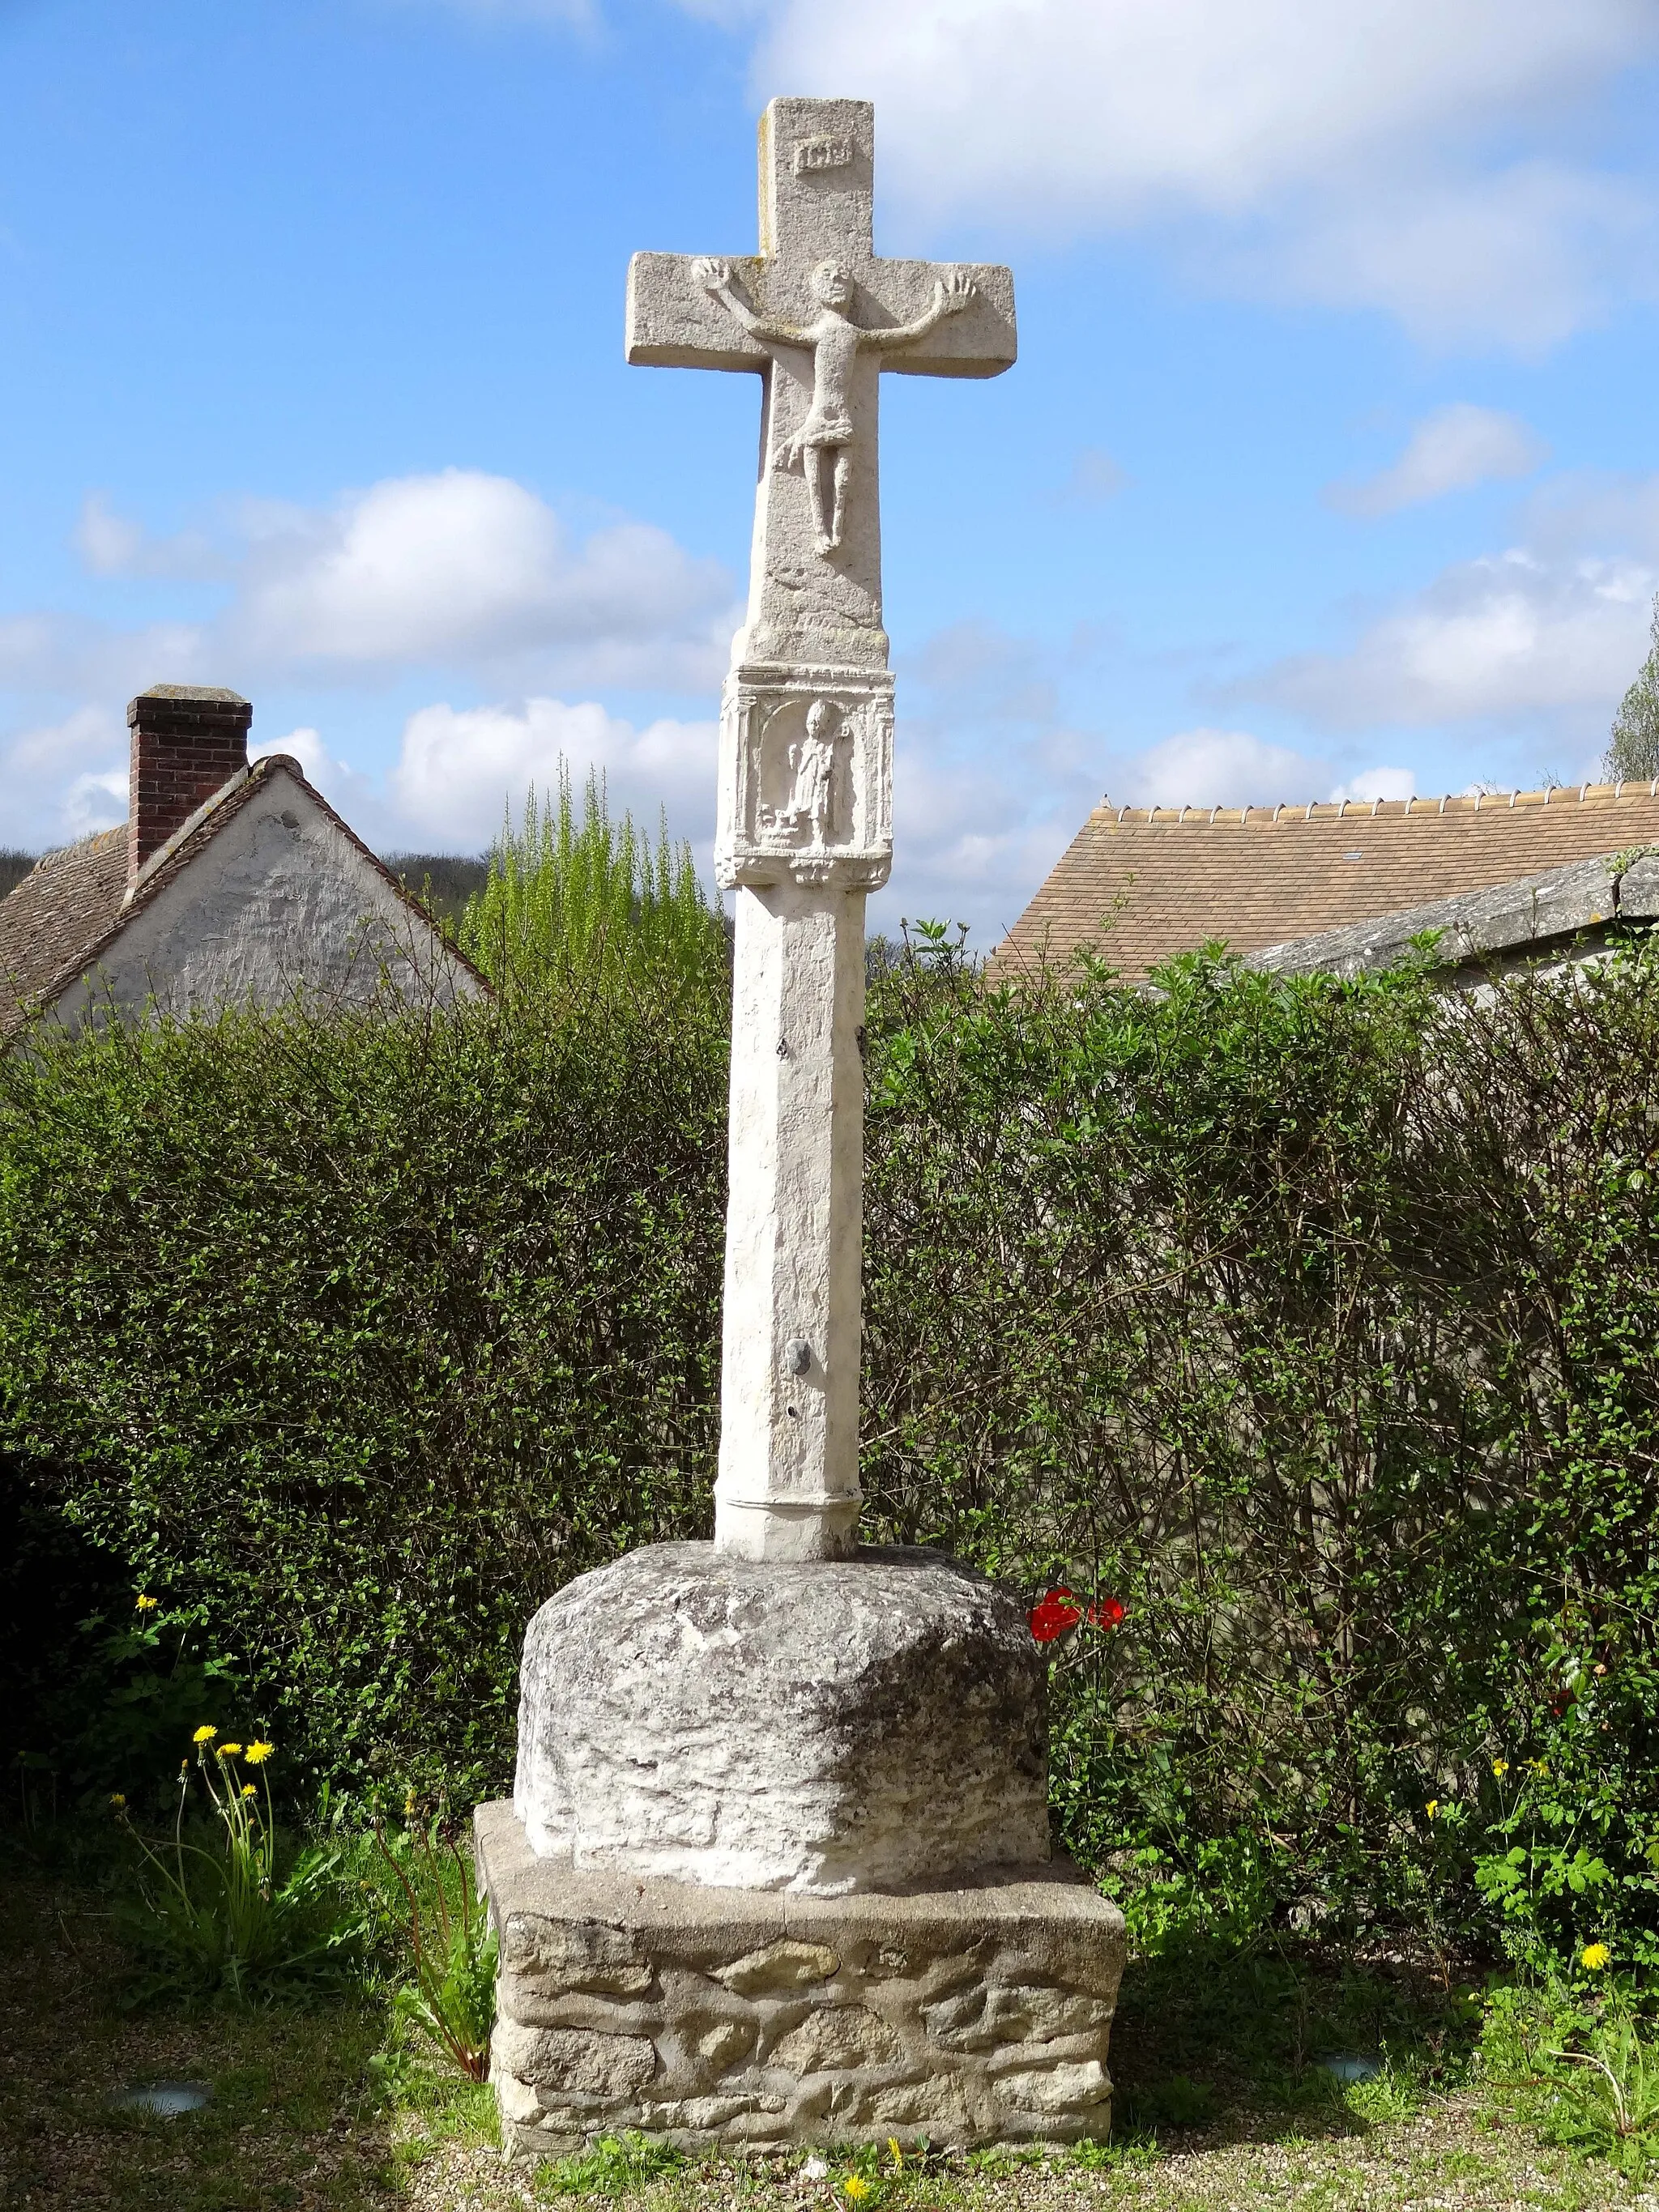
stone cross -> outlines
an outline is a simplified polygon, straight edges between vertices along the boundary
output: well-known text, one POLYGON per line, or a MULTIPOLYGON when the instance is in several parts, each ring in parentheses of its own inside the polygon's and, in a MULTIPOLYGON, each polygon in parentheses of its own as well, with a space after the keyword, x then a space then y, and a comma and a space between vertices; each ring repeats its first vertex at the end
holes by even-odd
POLYGON ((763 377, 763 406, 749 603, 723 690, 715 873, 737 902, 717 1547, 749 1558, 805 1560, 849 1554, 858 1512, 865 900, 890 871, 892 686, 881 602, 877 422, 880 371, 985 378, 1010 367, 1017 351, 1011 272, 875 257, 872 240, 873 111, 866 102, 775 100, 760 123, 760 253, 734 259, 640 252, 629 266, 626 358, 634 364, 747 371, 763 377))

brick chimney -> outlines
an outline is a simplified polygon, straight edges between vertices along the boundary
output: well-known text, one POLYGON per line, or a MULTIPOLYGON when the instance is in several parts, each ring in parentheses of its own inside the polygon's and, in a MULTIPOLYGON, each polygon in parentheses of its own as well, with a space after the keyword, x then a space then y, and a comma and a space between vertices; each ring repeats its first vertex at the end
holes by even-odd
POLYGON ((128 882, 132 883, 147 861, 197 810, 238 772, 247 768, 247 734, 253 712, 249 702, 231 690, 158 684, 131 701, 126 715, 131 730, 128 882))

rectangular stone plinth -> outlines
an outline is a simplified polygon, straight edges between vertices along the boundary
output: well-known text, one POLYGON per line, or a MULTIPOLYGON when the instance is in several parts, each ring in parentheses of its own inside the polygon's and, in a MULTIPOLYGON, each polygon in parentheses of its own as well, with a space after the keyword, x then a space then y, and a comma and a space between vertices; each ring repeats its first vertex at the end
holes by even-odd
POLYGON ((565 2155, 596 2136, 632 2129, 686 2149, 926 2139, 935 2147, 1103 2139, 1110 2122, 1108 2039, 1126 1949, 1123 1917, 1064 1861, 950 1888, 828 1899, 572 1872, 567 1863, 535 1856, 509 1803, 482 1806, 476 1817, 478 1867, 501 1941, 492 2070, 509 2155, 565 2155))

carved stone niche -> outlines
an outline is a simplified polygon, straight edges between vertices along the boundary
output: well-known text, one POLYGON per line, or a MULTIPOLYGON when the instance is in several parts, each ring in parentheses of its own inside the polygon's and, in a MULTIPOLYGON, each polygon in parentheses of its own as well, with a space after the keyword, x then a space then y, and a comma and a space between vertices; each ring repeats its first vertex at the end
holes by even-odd
POLYGON ((722 887, 796 885, 871 891, 886 882, 891 866, 892 678, 889 672, 827 668, 773 668, 750 664, 728 674, 722 700, 719 817, 714 855, 716 878, 722 887))

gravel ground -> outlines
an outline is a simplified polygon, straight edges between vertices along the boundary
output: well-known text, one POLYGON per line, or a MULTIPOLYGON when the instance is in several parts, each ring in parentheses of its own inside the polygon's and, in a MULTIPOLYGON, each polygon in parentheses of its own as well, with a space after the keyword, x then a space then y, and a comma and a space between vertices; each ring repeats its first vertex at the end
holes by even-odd
MULTIPOLYGON (((1371 2124, 1352 2135, 1272 2141, 1240 2140, 1237 2127, 1176 2141, 1144 2164, 1094 2172, 1060 2160, 972 2171, 957 2160, 880 2190, 881 2212, 908 2207, 963 2207, 977 2212, 1048 2212, 1049 2207, 1109 2207, 1127 2212, 1259 2212, 1263 2206, 1292 2206, 1308 2212, 1659 2212, 1659 2197, 1636 2193, 1616 2173, 1547 2151, 1485 2115, 1475 2098, 1442 2098, 1409 2120, 1371 2124)), ((818 2182, 803 2182, 796 2162, 685 2170, 629 2197, 639 2212, 849 2212, 836 2187, 842 2168, 818 2182)), ((562 2201, 532 2175, 504 2169, 494 2150, 448 2145, 430 2152, 410 2172, 408 2201, 421 2212, 511 2212, 562 2201)))

